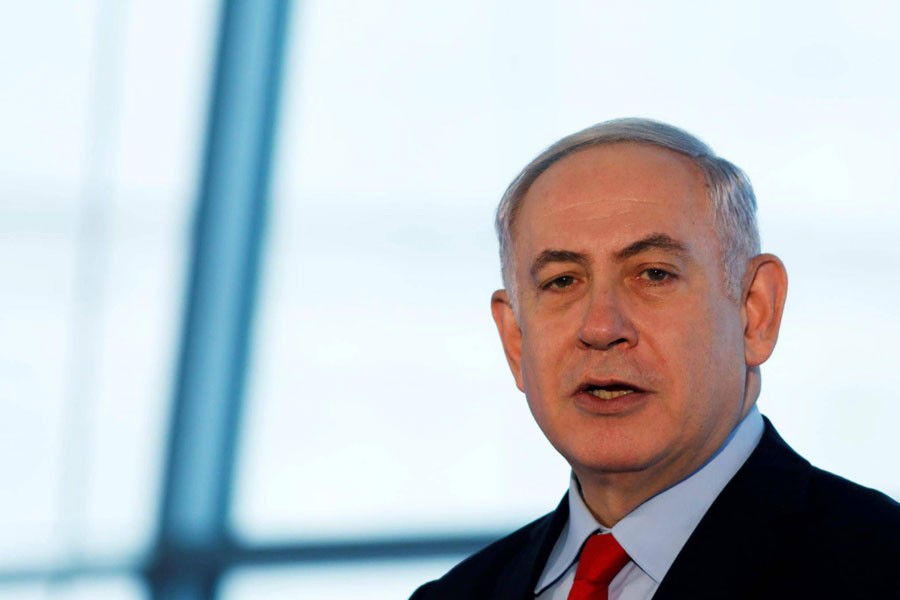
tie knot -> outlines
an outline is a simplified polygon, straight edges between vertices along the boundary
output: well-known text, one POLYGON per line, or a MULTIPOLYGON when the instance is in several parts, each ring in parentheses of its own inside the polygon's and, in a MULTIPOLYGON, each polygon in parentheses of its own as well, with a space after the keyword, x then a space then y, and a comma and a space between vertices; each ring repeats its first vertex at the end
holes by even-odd
POLYGON ((612 534, 597 534, 589 537, 581 553, 575 576, 575 582, 582 581, 598 586, 607 586, 621 569, 629 562, 630 558, 612 534))

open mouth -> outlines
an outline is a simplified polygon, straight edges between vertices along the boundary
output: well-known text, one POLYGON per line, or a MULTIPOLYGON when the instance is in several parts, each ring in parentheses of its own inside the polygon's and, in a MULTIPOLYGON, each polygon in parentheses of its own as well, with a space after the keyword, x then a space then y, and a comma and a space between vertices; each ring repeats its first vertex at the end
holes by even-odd
POLYGON ((612 384, 600 385, 589 384, 583 387, 583 391, 603 400, 612 400, 634 393, 639 393, 641 390, 627 384, 613 383, 612 384))

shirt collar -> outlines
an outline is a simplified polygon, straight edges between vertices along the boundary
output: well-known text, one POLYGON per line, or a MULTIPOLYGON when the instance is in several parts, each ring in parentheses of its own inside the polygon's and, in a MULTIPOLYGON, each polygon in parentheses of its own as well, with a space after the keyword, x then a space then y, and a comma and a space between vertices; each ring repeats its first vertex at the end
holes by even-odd
MULTIPOLYGON (((658 584, 663 578, 695 528, 717 496, 754 450, 762 435, 764 427, 762 418, 755 405, 732 432, 717 452, 699 469, 685 479, 644 502, 616 524, 611 530, 622 547, 626 550, 633 562, 658 584)), ((581 548, 588 537, 594 533, 610 531, 598 523, 584 503, 577 480, 572 474, 568 496, 569 519, 549 558, 535 591, 540 591, 564 575, 577 559, 581 548)))

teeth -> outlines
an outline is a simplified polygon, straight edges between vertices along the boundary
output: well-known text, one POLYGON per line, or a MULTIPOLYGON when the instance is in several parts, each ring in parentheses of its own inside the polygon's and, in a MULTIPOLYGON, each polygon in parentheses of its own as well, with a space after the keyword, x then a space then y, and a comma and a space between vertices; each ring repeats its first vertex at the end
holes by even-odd
POLYGON ((619 390, 613 391, 605 390, 600 388, 597 388, 590 390, 591 394, 601 399, 606 400, 610 400, 618 398, 633 392, 633 390, 619 390))

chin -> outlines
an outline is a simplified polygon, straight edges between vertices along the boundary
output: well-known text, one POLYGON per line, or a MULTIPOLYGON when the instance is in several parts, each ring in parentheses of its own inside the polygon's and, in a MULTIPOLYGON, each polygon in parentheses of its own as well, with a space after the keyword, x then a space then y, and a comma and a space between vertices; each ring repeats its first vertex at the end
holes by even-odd
POLYGON ((595 427, 581 427, 579 434, 558 437, 554 445, 576 471, 581 470, 597 474, 633 473, 645 471, 649 474, 654 468, 669 462, 665 459, 672 455, 671 444, 666 443, 667 437, 660 432, 646 427, 629 428, 622 423, 612 423, 607 426, 595 427))
POLYGON ((659 462, 659 458, 641 453, 637 453, 620 450, 609 452, 575 452, 566 457, 570 465, 576 472, 581 471, 589 472, 598 475, 607 475, 646 472, 659 462))

